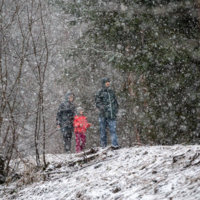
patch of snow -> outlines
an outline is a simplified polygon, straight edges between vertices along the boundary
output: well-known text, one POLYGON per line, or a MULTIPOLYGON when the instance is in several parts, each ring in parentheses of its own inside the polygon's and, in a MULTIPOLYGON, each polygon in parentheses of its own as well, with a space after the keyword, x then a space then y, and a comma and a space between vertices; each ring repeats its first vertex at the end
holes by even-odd
MULTIPOLYGON (((140 146, 129 148, 124 148, 114 151, 98 148, 99 156, 95 159, 82 164, 77 164, 69 167, 69 163, 80 160, 80 154, 47 155, 46 160, 50 163, 45 173, 49 173, 46 181, 36 182, 21 190, 16 191, 14 194, 4 194, 1 199, 7 200, 12 199, 48 200, 81 199, 124 199, 153 200, 168 199, 179 200, 189 200, 200 199, 200 145, 186 146, 180 145, 173 146, 140 146)), ((1 185, 0 187, 1 192, 6 187, 13 187, 14 183, 9 186, 1 185)))

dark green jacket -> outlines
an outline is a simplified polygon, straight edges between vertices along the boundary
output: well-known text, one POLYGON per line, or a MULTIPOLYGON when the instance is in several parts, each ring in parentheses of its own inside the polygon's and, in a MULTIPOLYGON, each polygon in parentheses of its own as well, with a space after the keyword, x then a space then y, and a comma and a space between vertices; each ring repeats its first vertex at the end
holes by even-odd
POLYGON ((108 78, 103 78, 102 81, 102 89, 98 90, 98 91, 95 98, 96 106, 98 108, 99 112, 99 117, 103 118, 112 119, 116 119, 116 114, 117 116, 119 106, 114 91, 108 88, 106 88, 105 84, 106 82, 110 82, 108 78))

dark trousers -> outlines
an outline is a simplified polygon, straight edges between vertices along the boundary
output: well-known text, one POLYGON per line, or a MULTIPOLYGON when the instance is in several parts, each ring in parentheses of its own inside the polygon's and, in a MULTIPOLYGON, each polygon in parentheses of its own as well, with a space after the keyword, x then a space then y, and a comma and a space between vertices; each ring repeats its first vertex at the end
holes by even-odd
POLYGON ((71 143, 72 133, 73 129, 72 128, 64 127, 60 129, 62 130, 61 131, 63 135, 64 147, 67 152, 70 151, 71 147, 71 143))

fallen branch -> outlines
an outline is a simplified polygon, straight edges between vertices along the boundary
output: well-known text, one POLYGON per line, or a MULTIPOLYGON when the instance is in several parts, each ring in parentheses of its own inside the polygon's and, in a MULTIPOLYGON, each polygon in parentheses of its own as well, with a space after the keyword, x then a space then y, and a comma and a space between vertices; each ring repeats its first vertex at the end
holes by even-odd
POLYGON ((98 150, 93 148, 92 148, 88 150, 83 152, 76 155, 78 157, 80 157, 88 155, 97 153, 98 150))
POLYGON ((82 157, 82 158, 78 160, 74 161, 73 161, 69 163, 68 164, 69 167, 73 167, 74 165, 79 164, 79 165, 82 164, 89 162, 92 160, 93 160, 101 155, 106 153, 107 151, 111 149, 111 147, 109 147, 100 152, 98 152, 98 149, 95 149, 93 148, 87 151, 77 155, 79 157, 83 156, 82 157), (92 155, 88 157, 87 155, 90 155, 91 153, 92 155))
POLYGON ((68 164, 69 167, 72 167, 76 165, 76 164, 80 164, 78 165, 83 164, 95 159, 95 158, 99 156, 98 154, 94 154, 94 155, 87 157, 87 156, 82 158, 75 161, 73 161, 69 163, 68 164))
POLYGON ((116 158, 120 156, 115 156, 114 158, 110 158, 110 159, 103 160, 93 163, 89 164, 78 169, 77 169, 70 171, 62 171, 48 172, 40 173, 38 174, 45 175, 56 174, 67 173, 67 174, 71 173, 84 169, 93 165, 99 164, 99 163, 108 161, 116 158))
POLYGON ((173 159, 173 163, 174 163, 183 158, 185 158, 185 154, 179 154, 181 155, 174 156, 173 159))

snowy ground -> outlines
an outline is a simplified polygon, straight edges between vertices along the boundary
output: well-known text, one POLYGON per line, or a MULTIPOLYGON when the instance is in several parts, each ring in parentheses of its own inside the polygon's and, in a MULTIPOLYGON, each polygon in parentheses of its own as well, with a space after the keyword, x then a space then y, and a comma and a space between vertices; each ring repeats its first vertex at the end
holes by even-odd
POLYGON ((118 200, 122 199, 141 200, 189 200, 200 199, 200 146, 187 146, 178 145, 174 146, 162 146, 140 147, 124 148, 119 150, 113 151, 109 149, 99 149, 97 158, 84 164, 77 164, 70 167, 69 162, 81 159, 74 154, 67 155, 47 155, 47 160, 51 163, 45 173, 50 173, 46 180, 30 184, 24 188, 8 195, 5 191, 9 191, 9 189, 15 186, 17 181, 7 186, 1 186, 0 189, 2 192, 4 187, 4 197, 0 198, 5 200, 12 199, 58 200, 73 199, 83 199, 87 200, 100 199, 118 200))

